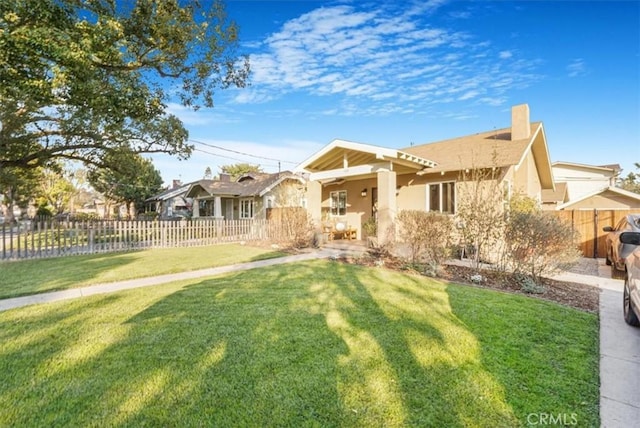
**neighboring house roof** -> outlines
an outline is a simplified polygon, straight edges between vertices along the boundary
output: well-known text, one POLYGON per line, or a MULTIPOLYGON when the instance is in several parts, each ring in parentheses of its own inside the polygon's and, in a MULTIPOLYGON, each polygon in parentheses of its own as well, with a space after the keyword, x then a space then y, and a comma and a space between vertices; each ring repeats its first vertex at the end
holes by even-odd
POLYGON ((574 169, 585 170, 590 170, 595 172, 608 173, 614 175, 622 170, 619 164, 603 165, 599 166, 584 164, 576 163, 561 161, 557 161, 552 163, 552 167, 561 167, 574 169))
MULTIPOLYGON (((640 207, 640 194, 635 193, 627 191, 623 189, 615 187, 609 187, 584 195, 579 198, 570 201, 557 206, 557 210, 562 210, 599 195, 607 196, 607 194, 612 195, 618 195, 637 203, 640 207)), ((607 209, 610 207, 603 206, 602 209, 607 209)))
POLYGON ((567 182, 555 182, 555 190, 551 189, 543 189, 541 194, 542 202, 545 203, 551 203, 562 204, 568 201, 569 197, 567 189, 567 182))
POLYGON ((530 124, 531 129, 530 138, 515 140, 511 140, 511 128, 507 128, 479 133, 432 143, 409 147, 401 150, 405 152, 433 160, 437 165, 425 172, 434 173, 457 171, 467 169, 518 166, 524 161, 529 149, 532 151, 543 189, 553 189, 553 179, 550 160, 543 126, 541 122, 535 122, 530 124))
POLYGON ((145 202, 162 201, 166 201, 178 196, 184 196, 184 195, 190 187, 191 183, 189 183, 176 188, 172 188, 164 191, 158 194, 146 199, 145 202))
POLYGON ((288 171, 272 174, 262 173, 257 173, 245 174, 236 181, 206 180, 204 179, 190 184, 186 197, 194 197, 199 195, 201 189, 210 196, 245 197, 262 196, 284 181, 288 179, 296 180, 302 183, 305 181, 299 176, 288 171))
POLYGON ((392 162, 396 168, 405 169, 414 171, 434 167, 436 163, 427 158, 399 150, 372 145, 336 139, 319 151, 301 163, 295 170, 310 172, 312 180, 317 179, 330 178, 331 171, 343 171, 350 168, 357 174, 370 172, 361 169, 384 162, 392 162), (320 174, 316 178, 315 174, 320 174))

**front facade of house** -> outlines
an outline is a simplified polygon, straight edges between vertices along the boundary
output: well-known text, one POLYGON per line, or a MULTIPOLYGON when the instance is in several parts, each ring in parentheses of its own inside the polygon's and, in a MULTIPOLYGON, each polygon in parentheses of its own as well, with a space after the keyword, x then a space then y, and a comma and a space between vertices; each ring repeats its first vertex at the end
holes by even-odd
POLYGON ((307 193, 309 211, 316 224, 322 224, 339 222, 357 230, 357 238, 363 239, 362 225, 373 217, 378 223, 377 239, 381 242, 385 241, 394 227, 396 214, 402 210, 425 210, 455 215, 458 197, 465 192, 475 170, 485 173, 482 180, 491 180, 503 190, 505 199, 515 192, 541 200, 543 190, 555 189, 544 130, 542 123, 530 123, 528 105, 513 107, 511 128, 487 132, 440 142, 411 147, 399 150, 340 140, 335 140, 300 165, 297 169, 308 174, 307 193))
POLYGON ((305 206, 304 193, 304 179, 300 176, 287 171, 273 174, 255 173, 247 174, 234 181, 227 175, 222 174, 219 180, 200 180, 191 184, 186 192, 185 197, 193 199, 192 218, 209 218, 230 220, 251 219, 262 219, 266 218, 267 209, 281 207, 296 207, 305 206))

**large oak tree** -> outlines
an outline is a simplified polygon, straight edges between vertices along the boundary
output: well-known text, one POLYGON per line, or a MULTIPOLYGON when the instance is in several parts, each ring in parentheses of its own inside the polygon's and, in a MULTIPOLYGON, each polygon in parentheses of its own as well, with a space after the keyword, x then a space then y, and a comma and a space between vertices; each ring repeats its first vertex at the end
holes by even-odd
POLYGON ((167 0, 3 0, 0 5, 0 168, 37 168, 57 159, 69 159, 104 167, 112 152, 154 153, 163 152, 186 158, 193 148, 187 143, 188 133, 178 118, 167 113, 167 103, 175 99, 187 107, 213 106, 214 92, 219 89, 244 86, 248 78, 249 68, 248 59, 237 54, 238 27, 227 19, 222 3, 215 2, 206 9, 195 1, 167 0))

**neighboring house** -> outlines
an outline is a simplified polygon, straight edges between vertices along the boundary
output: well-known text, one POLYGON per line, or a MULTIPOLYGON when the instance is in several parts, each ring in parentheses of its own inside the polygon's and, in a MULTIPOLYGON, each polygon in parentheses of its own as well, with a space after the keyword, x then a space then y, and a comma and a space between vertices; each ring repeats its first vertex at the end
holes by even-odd
POLYGON ((210 180, 204 179, 190 184, 184 197, 193 199, 193 218, 205 217, 230 220, 255 218, 260 219, 266 218, 266 210, 270 208, 283 207, 296 207, 305 206, 304 188, 305 180, 299 175, 286 171, 285 172, 269 174, 263 173, 249 173, 240 177, 233 182, 228 174, 220 174, 219 180, 210 180))
POLYGON ((556 210, 591 210, 595 209, 604 210, 631 210, 640 209, 640 194, 630 192, 620 188, 614 187, 607 187, 582 196, 576 199, 572 198, 567 202, 557 206, 556 210))
POLYGON ((190 198, 184 197, 192 184, 183 184, 178 180, 173 180, 172 188, 145 200, 146 205, 153 211, 158 213, 158 219, 165 219, 173 218, 178 216, 187 217, 191 215, 191 209, 193 202, 190 198))
POLYGON ((555 182, 555 190, 551 189, 546 189, 542 191, 542 210, 556 210, 558 206, 563 204, 569 201, 569 197, 566 182, 555 182))
POLYGON ((556 191, 543 193, 543 208, 549 210, 598 209, 633 209, 640 208, 640 195, 615 187, 616 181, 622 169, 617 164, 596 166, 565 162, 555 162, 551 165, 556 185, 556 191))
POLYGON ((541 201, 543 190, 555 190, 545 133, 541 122, 530 123, 528 104, 512 107, 512 123, 510 128, 500 129, 434 143, 414 146, 399 150, 340 140, 335 140, 298 166, 297 170, 308 174, 307 192, 308 208, 315 222, 320 225, 327 220, 344 223, 357 230, 357 236, 362 237, 362 223, 375 216, 378 223, 378 239, 384 242, 388 230, 394 225, 397 212, 406 209, 432 211, 455 214, 458 194, 463 184, 461 177, 467 171, 477 169, 489 169, 494 171, 506 198, 515 191, 541 201))

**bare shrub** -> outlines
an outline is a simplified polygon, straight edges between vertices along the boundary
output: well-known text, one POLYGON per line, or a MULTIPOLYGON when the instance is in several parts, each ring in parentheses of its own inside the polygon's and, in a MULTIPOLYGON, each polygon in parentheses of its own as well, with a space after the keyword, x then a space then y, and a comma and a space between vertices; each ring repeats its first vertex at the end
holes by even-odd
POLYGON ((561 269, 565 269, 576 263, 581 255, 576 247, 577 233, 572 227, 555 216, 539 211, 534 212, 514 212, 510 215, 505 228, 505 242, 508 256, 514 273, 528 275, 540 285, 543 276, 553 273, 561 269))
POLYGON ((276 229, 273 234, 277 240, 281 241, 294 248, 303 248, 308 247, 313 243, 314 229, 313 223, 308 213, 304 208, 296 207, 278 208, 278 214, 274 216, 271 220, 276 229))
POLYGON ((400 239, 409 246, 411 259, 412 263, 424 262, 428 265, 431 271, 435 273, 438 267, 446 260, 449 255, 450 245, 452 237, 453 223, 452 219, 447 215, 429 212, 414 210, 404 210, 399 213, 398 218, 400 225, 400 239))

